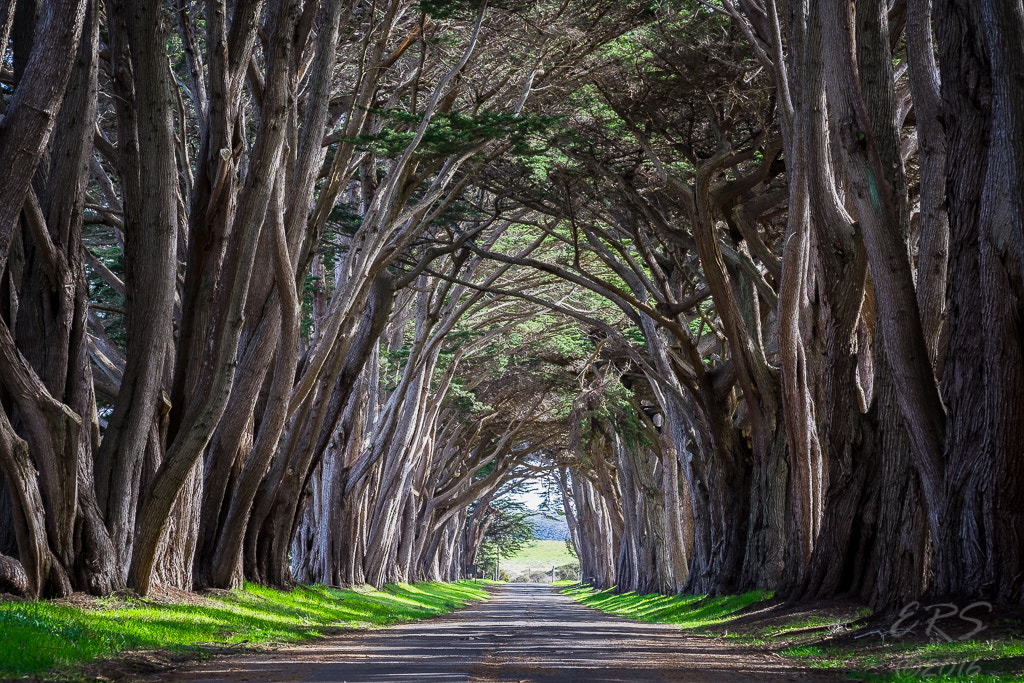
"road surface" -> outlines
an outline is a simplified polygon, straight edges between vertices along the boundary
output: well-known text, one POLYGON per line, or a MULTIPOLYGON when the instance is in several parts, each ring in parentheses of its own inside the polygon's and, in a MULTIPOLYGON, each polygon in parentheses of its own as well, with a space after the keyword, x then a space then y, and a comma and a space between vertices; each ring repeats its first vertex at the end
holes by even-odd
POLYGON ((394 626, 386 629, 340 636, 300 646, 219 659, 171 672, 152 681, 341 681, 349 683, 380 682, 466 682, 505 681, 534 683, 676 681, 698 682, 767 681, 836 681, 834 676, 795 666, 778 657, 714 638, 682 634, 676 627, 643 623, 607 615, 583 606, 544 584, 507 584, 497 588, 492 598, 441 618, 394 626))

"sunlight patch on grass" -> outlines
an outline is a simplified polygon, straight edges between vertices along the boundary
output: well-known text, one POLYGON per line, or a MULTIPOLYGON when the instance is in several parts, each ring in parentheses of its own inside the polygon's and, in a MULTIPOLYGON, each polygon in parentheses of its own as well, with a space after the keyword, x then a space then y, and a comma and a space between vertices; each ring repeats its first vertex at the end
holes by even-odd
POLYGON ((771 599, 772 593, 764 591, 754 591, 740 595, 711 597, 690 595, 667 596, 658 594, 640 595, 634 592, 616 593, 612 590, 600 591, 585 586, 571 588, 561 591, 584 604, 608 613, 649 622, 671 624, 690 629, 717 624, 732 618, 739 612, 752 605, 771 599))
POLYGON ((281 591, 246 583, 244 588, 208 597, 200 604, 170 604, 130 598, 99 600, 90 608, 45 601, 0 601, 0 677, 47 676, 85 663, 134 650, 163 649, 178 652, 200 651, 205 645, 260 644, 303 641, 348 628, 380 626, 439 615, 487 597, 478 581, 455 584, 428 583, 387 586, 381 591, 366 588, 340 589, 317 585, 281 591))

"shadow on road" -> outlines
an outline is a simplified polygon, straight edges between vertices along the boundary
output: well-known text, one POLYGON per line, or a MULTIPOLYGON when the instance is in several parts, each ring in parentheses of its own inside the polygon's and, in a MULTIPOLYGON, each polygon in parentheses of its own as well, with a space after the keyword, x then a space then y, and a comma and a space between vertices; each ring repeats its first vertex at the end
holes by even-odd
POLYGON ((303 646, 211 662, 157 679, 188 681, 344 681, 348 683, 412 681, 528 681, 532 683, 551 683, 567 681, 694 681, 790 681, 835 680, 812 670, 797 668, 777 657, 713 638, 682 634, 676 627, 631 621, 586 608, 544 584, 508 584, 497 588, 493 598, 443 618, 401 625, 380 631, 343 636, 303 646))

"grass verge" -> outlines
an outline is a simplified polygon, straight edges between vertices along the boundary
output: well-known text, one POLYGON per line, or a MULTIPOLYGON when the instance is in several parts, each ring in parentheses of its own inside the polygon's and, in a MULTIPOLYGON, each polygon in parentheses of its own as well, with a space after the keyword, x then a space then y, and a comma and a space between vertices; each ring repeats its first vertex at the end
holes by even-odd
POLYGON ((187 601, 159 602, 121 596, 96 599, 77 596, 71 601, 0 601, 0 678, 30 677, 55 679, 81 678, 94 662, 144 651, 157 651, 175 661, 204 658, 226 649, 299 642, 355 628, 369 628, 444 614, 487 596, 480 581, 454 584, 427 583, 390 585, 379 591, 368 588, 338 589, 321 586, 301 586, 288 592, 248 584, 242 589, 199 595, 185 594, 187 601))
POLYGON ((623 594, 576 585, 561 591, 585 605, 619 616, 650 622, 673 624, 697 634, 723 637, 782 656, 811 667, 834 671, 837 680, 959 682, 1024 681, 1024 612, 1018 609, 991 609, 987 604, 916 606, 910 617, 870 618, 870 611, 853 603, 834 601, 795 606, 787 605, 766 592, 714 597, 683 595, 678 596, 623 594), (983 630, 972 633, 980 625, 983 630))

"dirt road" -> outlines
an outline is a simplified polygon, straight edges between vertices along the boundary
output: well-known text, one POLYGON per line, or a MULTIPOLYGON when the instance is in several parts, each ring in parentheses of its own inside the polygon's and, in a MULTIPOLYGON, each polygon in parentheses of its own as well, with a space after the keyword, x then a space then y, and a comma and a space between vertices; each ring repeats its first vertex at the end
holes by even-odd
POLYGON ((342 636, 293 648, 218 660, 172 672, 154 681, 343 681, 350 683, 389 681, 429 682, 468 681, 505 681, 539 683, 578 681, 684 681, 688 682, 775 681, 815 681, 836 680, 813 670, 796 668, 780 658, 711 638, 683 634, 675 627, 641 623, 607 615, 585 607, 542 584, 509 584, 499 587, 492 598, 443 618, 395 626, 384 630, 342 636))

